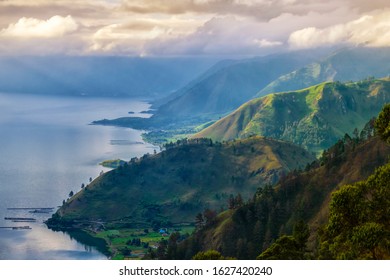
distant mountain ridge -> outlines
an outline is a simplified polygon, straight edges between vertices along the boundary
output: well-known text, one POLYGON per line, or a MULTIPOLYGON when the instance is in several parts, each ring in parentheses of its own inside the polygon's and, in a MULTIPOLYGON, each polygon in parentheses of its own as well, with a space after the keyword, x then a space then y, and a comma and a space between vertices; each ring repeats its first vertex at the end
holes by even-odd
POLYGON ((222 114, 235 109, 244 103, 256 97, 260 97, 270 93, 303 89, 327 81, 358 81, 371 76, 381 78, 390 75, 390 48, 362 48, 358 47, 341 49, 325 55, 326 51, 318 52, 295 52, 271 55, 263 57, 233 61, 223 61, 215 65, 198 78, 195 79, 183 88, 177 91, 167 98, 165 105, 161 102, 154 107, 159 107, 156 113, 156 117, 178 119, 182 117, 193 117, 197 115, 222 114))
POLYGON ((305 147, 312 151, 317 152, 329 147, 346 133, 352 134, 355 128, 360 130, 371 118, 376 116, 385 104, 390 101, 390 78, 385 78, 377 80, 370 79, 354 83, 326 82, 303 90, 272 94, 249 101, 234 112, 193 136, 202 138, 207 137, 219 141, 243 138, 253 135, 260 135, 292 142, 305 147))
POLYGON ((256 92, 281 75, 287 73, 305 65, 314 60, 318 53, 308 53, 296 52, 294 53, 286 53, 255 58, 232 61, 223 61, 217 64, 183 88, 173 94, 167 103, 160 105, 156 113, 156 117, 178 119, 184 117, 192 117, 202 115, 224 114, 234 109, 255 96, 256 92))
POLYGON ((193 127, 212 121, 224 116, 255 96, 259 89, 263 87, 281 75, 303 66, 317 58, 319 54, 323 54, 325 51, 317 51, 313 52, 299 52, 278 54, 261 57, 233 60, 224 60, 217 63, 183 87, 169 95, 153 102, 153 107, 155 110, 152 117, 148 119, 131 117, 125 116, 121 118, 110 120, 105 119, 94 121, 95 124, 121 126, 154 131, 167 130, 181 130, 192 131, 193 127))
POLYGON ((197 77, 193 77, 193 79, 188 83, 182 87, 176 90, 170 94, 154 101, 151 108, 155 109, 159 108, 159 107, 168 103, 183 95, 188 91, 189 91, 199 83, 204 80, 216 73, 222 69, 234 64, 241 60, 224 59, 218 62, 213 65, 208 69, 202 73, 197 77))
MULTIPOLYGON (((330 50, 325 49, 315 52, 295 52, 271 55, 264 57, 239 60, 225 60, 218 63, 180 89, 154 103, 154 114, 150 119, 133 118, 126 116, 113 120, 106 119, 94 122, 96 124, 113 125, 150 130, 147 139, 155 143, 160 143, 192 134, 207 126, 232 112, 246 102, 270 93, 298 90, 319 84, 324 82, 337 80, 344 81, 357 81, 370 77, 382 78, 390 74, 390 48, 354 48, 340 49, 329 54, 330 50)), ((338 137, 334 137, 326 143, 331 144, 338 137)))
POLYGON ((267 94, 288 91, 297 90, 327 81, 338 81, 342 82, 353 81, 358 81, 371 76, 378 78, 385 77, 390 75, 390 48, 346 48, 335 52, 319 60, 285 75, 283 75, 262 89, 257 94, 257 98, 267 94))
POLYGON ((218 59, 212 58, 157 58, 90 56, 56 56, 40 57, 22 56, 20 57, 0 57, 0 91, 4 92, 55 95, 93 96, 116 97, 141 97, 147 99, 155 99, 167 95, 186 84, 215 63, 218 59))

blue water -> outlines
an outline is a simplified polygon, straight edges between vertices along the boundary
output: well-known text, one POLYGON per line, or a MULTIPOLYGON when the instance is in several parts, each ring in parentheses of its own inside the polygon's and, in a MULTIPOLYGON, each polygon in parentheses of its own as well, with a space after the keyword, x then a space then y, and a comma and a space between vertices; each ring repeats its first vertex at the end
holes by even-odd
POLYGON ((141 144, 141 131, 121 128, 88 125, 91 121, 106 118, 115 118, 124 116, 130 111, 136 112, 130 116, 149 116, 140 112, 149 109, 149 104, 138 100, 80 97, 54 97, 0 93, 0 227, 29 225, 32 230, 22 230, 0 229, 0 259, 105 259, 106 257, 95 249, 79 243, 66 234, 49 230, 42 222, 52 214, 30 213, 26 210, 6 210, 11 207, 56 207, 62 204, 62 200, 67 198, 70 191, 79 192, 82 183, 87 184, 90 177, 96 178, 101 171, 109 171, 97 164, 103 160, 120 158, 125 160, 148 153, 152 153, 156 147, 146 143, 141 144), (36 223, 17 223, 4 219, 4 217, 30 217, 38 219, 36 223), (112 145, 116 143, 127 143, 127 145, 112 145))

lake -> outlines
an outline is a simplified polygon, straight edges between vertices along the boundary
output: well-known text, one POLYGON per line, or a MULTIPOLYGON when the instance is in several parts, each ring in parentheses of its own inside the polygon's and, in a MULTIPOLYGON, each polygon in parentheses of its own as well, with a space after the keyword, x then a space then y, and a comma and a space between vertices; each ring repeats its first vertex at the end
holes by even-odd
POLYGON ((49 231, 43 223, 53 213, 32 213, 25 209, 10 210, 6 208, 25 208, 58 207, 71 191, 76 192, 81 189, 81 184, 88 184, 90 178, 96 178, 102 171, 109 171, 98 164, 104 160, 121 158, 125 160, 148 153, 152 153, 158 147, 142 142, 141 131, 124 128, 88 125, 93 121, 105 118, 109 119, 126 116, 130 110, 135 113, 130 115, 148 117, 150 115, 139 113, 149 108, 149 104, 140 100, 81 97, 54 97, 31 95, 0 93, 0 227, 28 226, 32 228, 15 230, 0 228, 0 259, 60 259, 105 259, 106 257, 93 248, 77 242, 66 233, 49 231), (36 222, 15 222, 3 219, 6 217, 20 217, 36 219, 36 222))

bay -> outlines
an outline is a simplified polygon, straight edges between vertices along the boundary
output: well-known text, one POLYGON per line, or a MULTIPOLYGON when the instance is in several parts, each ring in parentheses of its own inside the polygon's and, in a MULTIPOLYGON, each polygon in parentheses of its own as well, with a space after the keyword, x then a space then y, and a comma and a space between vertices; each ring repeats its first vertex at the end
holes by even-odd
POLYGON ((28 226, 33 229, 24 230, 0 229, 0 259, 103 259, 108 258, 92 247, 79 243, 66 233, 49 231, 43 223, 53 213, 31 213, 27 210, 9 210, 8 208, 58 207, 71 191, 76 192, 81 189, 81 184, 88 184, 90 180, 109 170, 99 165, 103 160, 120 158, 125 160, 148 153, 152 153, 158 147, 142 142, 141 131, 124 128, 88 125, 93 121, 104 118, 110 119, 124 116, 130 111, 134 112, 131 116, 149 117, 150 115, 139 113, 149 109, 149 103, 137 100, 127 99, 78 97, 53 97, 34 95, 0 93, 0 227, 28 226), (25 217, 37 219, 35 223, 15 222, 3 219, 6 217, 25 217))

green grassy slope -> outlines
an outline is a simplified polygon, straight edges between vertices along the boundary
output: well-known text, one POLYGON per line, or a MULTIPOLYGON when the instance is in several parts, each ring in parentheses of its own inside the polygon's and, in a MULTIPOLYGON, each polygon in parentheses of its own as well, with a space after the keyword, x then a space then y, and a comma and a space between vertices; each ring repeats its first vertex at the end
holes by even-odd
POLYGON ((199 231, 188 240, 182 244, 179 252, 183 253, 178 258, 190 258, 199 251, 205 251, 211 249, 217 250, 225 256, 236 257, 240 259, 253 259, 266 249, 278 238, 284 234, 291 234, 295 223, 302 220, 309 225, 310 233, 308 244, 309 257, 318 258, 318 230, 328 221, 329 207, 332 192, 345 184, 351 184, 365 179, 373 173, 375 169, 387 163, 390 155, 390 147, 376 136, 366 141, 357 142, 348 138, 341 140, 324 154, 323 158, 306 171, 292 173, 280 180, 274 187, 259 190, 254 197, 253 201, 235 210, 225 211, 218 216, 214 224, 199 231))
POLYGON ((267 56, 247 59, 222 61, 218 63, 201 75, 193 80, 185 86, 163 99, 156 101, 153 107, 157 109, 152 117, 147 119, 134 117, 127 117, 111 120, 102 120, 94 122, 96 124, 130 127, 137 129, 158 130, 162 129, 171 131, 190 126, 193 134, 192 128, 210 120, 216 120, 230 112, 247 101, 253 98, 259 90, 281 75, 287 73, 304 65, 312 61, 318 56, 318 52, 295 52, 295 53, 271 55, 267 56))
POLYGON ((215 69, 211 69, 199 78, 195 80, 181 90, 173 94, 174 98, 165 104, 160 106, 157 111, 155 117, 158 118, 171 118, 192 117, 207 114, 223 114, 235 109, 242 104, 255 96, 256 92, 281 75, 294 70, 312 61, 315 56, 311 54, 300 52, 295 53, 274 55, 263 57, 241 60, 218 67, 215 69))
POLYGON ((276 182, 280 175, 313 161, 314 157, 304 150, 294 145, 281 141, 256 137, 244 140, 226 143, 212 143, 208 140, 195 140, 189 143, 177 145, 155 155, 150 155, 107 173, 94 180, 91 184, 75 195, 64 205, 60 208, 55 216, 63 221, 102 221, 122 224, 127 227, 135 227, 148 225, 158 222, 186 223, 193 222, 196 214, 207 208, 219 210, 222 206, 226 208, 229 195, 239 193, 245 198, 249 198, 257 188, 263 185, 276 182))
POLYGON ((352 83, 327 82, 312 87, 297 91, 272 94, 248 102, 231 114, 193 136, 193 138, 200 137, 208 137, 217 141, 244 138, 251 135, 261 135, 289 141, 305 147, 312 151, 317 152, 329 147, 346 133, 352 134, 355 128, 361 130, 368 120, 378 114, 384 104, 390 101, 390 78, 376 80, 368 80, 352 83))

